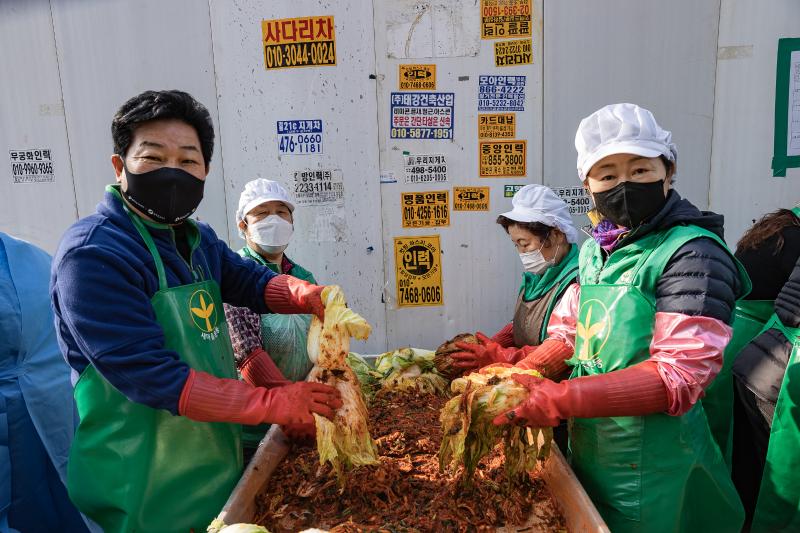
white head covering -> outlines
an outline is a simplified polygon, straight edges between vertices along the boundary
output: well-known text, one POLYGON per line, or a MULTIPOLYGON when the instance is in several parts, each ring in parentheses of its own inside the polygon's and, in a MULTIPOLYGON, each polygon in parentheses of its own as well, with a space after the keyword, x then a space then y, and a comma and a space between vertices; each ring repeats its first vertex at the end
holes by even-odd
MULTIPOLYGON (((295 207, 289 198, 287 191, 278 182, 261 178, 248 182, 240 196, 236 217, 237 226, 251 210, 265 202, 270 201, 279 201, 285 204, 292 213, 295 207)), ((243 232, 239 229, 240 236, 244 236, 243 232)))
POLYGON ((568 205, 549 188, 543 185, 531 184, 525 186, 516 192, 512 200, 513 209, 501 215, 511 220, 524 223, 533 222, 539 222, 550 227, 555 227, 565 234, 568 243, 577 243, 577 231, 574 227, 568 205))
POLYGON ((627 153, 651 158, 663 155, 671 162, 675 162, 677 157, 676 145, 671 142, 671 133, 661 128, 656 122, 651 112, 634 104, 626 103, 608 105, 596 111, 581 121, 575 137, 575 145, 577 152, 577 166, 579 177, 583 182, 592 166, 605 157, 616 154, 627 153))

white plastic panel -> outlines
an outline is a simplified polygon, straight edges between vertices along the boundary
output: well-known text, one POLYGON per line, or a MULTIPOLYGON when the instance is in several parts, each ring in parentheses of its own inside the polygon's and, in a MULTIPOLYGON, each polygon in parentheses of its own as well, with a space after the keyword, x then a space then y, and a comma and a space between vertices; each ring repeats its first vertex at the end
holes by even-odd
POLYGON ((0 199, 0 231, 31 242, 53 254, 64 229, 76 219, 76 208, 70 157, 59 78, 59 72, 49 4, 47 0, 16 1, 2 0, 0 4, 0 71, 4 73, 3 81, 0 85, 0 199), (12 160, 10 151, 26 150, 49 149, 53 172, 48 174, 41 164, 46 162, 41 153, 31 161, 12 160), (35 174, 17 174, 18 181, 29 176, 31 183, 15 182, 11 164, 37 164, 35 174), (47 181, 32 182, 36 178, 47 181))
MULTIPOLYGON (((91 214, 102 197, 105 185, 115 182, 110 160, 113 150, 110 132, 111 119, 121 103, 145 90, 178 89, 188 92, 207 107, 217 124, 216 95, 211 45, 209 10, 207 3, 190 0, 161 1, 157 0, 89 0, 77 2, 70 0, 51 0, 73 167, 75 176, 79 216, 91 214)), ((223 175, 218 141, 215 154, 206 183, 204 199, 195 217, 209 223, 223 239, 228 234, 225 207, 223 175)))
MULTIPOLYGON (((580 120, 604 105, 621 102, 636 103, 651 110, 662 127, 671 131, 678 150, 677 191, 701 209, 707 209, 714 96, 714 80, 719 12, 719 0, 674 0, 667 2, 656 0, 546 0, 545 5, 544 174, 546 184, 553 186, 581 186, 577 177, 574 138, 580 120)), ((588 225, 588 219, 582 217, 575 222, 588 225)))
MULTIPOLYGON (((295 171, 323 169, 340 170, 344 189, 344 205, 340 208, 325 206, 297 207, 294 214, 296 231, 286 254, 312 272, 319 283, 341 285, 352 308, 364 315, 375 328, 367 343, 353 343, 352 349, 364 353, 375 353, 385 350, 385 318, 381 295, 383 275, 379 179, 376 137, 374 66, 372 11, 370 3, 308 0, 281 2, 211 0, 213 39, 219 101, 223 157, 227 182, 228 217, 233 237, 236 233, 234 221, 239 195, 247 181, 260 177, 280 181, 292 192, 295 171), (337 65, 266 70, 264 62, 261 21, 283 18, 334 16, 337 65), (282 155, 278 148, 277 121, 319 119, 323 122, 323 153, 282 155)), ((233 242, 238 247, 244 243, 237 236, 233 242)))
POLYGON ((773 177, 771 167, 773 152, 776 60, 779 37, 800 37, 800 2, 789 0, 763 2, 756 0, 723 0, 719 36, 720 58, 717 64, 717 75, 710 199, 712 209, 726 216, 726 240, 733 246, 754 220, 778 208, 790 208, 800 202, 800 168, 789 168, 785 177, 773 177))
MULTIPOLYGON (((430 50, 430 43, 415 48, 416 34, 392 32, 392 21, 398 18, 397 5, 419 10, 437 8, 439 18, 453 22, 438 38, 465 43, 480 30, 480 2, 471 0, 452 2, 395 2, 391 0, 375 1, 375 45, 379 76, 378 117, 382 175, 394 175, 398 182, 381 185, 385 263, 385 295, 387 302, 387 336, 389 348, 412 346, 434 349, 442 342, 460 332, 482 330, 490 336, 511 320, 521 279, 521 264, 513 245, 501 227, 495 223, 498 214, 510 210, 510 198, 503 197, 504 185, 542 182, 542 64, 541 1, 534 1, 532 18, 533 64, 506 67, 494 67, 494 40, 479 40, 479 53, 473 56, 458 50, 449 55, 438 52, 398 60, 394 51, 410 39, 408 50, 430 50), (527 173, 521 178, 479 178, 477 121, 479 75, 490 75, 525 75, 526 79, 524 112, 517 112, 516 139, 527 140, 527 173), (436 64, 437 92, 455 94, 453 140, 390 139, 390 94, 398 91, 398 64, 436 64), (394 247, 394 237, 439 235, 441 243, 443 306, 397 307, 394 247), (444 190, 450 191, 450 226, 437 228, 402 228, 400 192, 444 190), (448 178, 447 183, 405 184, 403 151, 413 154, 444 154, 447 160, 448 178), (489 212, 453 211, 453 186, 491 187, 489 212)), ((434 42, 433 51, 447 48, 434 42)))

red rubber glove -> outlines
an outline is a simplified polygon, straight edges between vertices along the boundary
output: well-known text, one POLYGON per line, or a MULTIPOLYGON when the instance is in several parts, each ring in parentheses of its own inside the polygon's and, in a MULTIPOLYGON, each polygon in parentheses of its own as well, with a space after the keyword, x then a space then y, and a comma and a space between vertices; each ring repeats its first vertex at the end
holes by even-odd
POLYGON ((275 364, 267 352, 260 347, 253 350, 242 363, 240 367, 240 372, 243 380, 253 386, 271 388, 287 385, 292 382, 285 378, 280 370, 275 364))
POLYGON ((266 284, 264 296, 265 301, 272 312, 282 314, 315 314, 320 320, 324 320, 324 305, 321 299, 321 293, 325 287, 312 284, 289 275, 277 275, 266 284))
POLYGON ((245 382, 233 379, 219 378, 207 373, 196 371, 192 369, 181 393, 178 410, 180 414, 193 420, 205 422, 224 422, 257 425, 263 423, 276 423, 281 425, 296 424, 314 424, 314 413, 333 419, 336 410, 343 405, 338 390, 325 384, 306 382, 298 382, 270 389, 255 387, 245 382))
POLYGON ((316 438, 316 425, 312 423, 313 424, 289 424, 281 426, 281 429, 288 438, 294 441, 304 442, 308 442, 316 438))
MULTIPOLYGON (((255 386, 270 388, 284 386, 293 382, 286 379, 265 350, 259 347, 252 352, 243 362, 240 369, 242 377, 245 381, 255 386)), ((316 435, 316 424, 289 424, 282 426, 283 433, 291 440, 303 442, 313 440, 316 435)))
POLYGON ((469 371, 478 369, 494 363, 513 363, 515 360, 515 355, 519 350, 516 348, 504 348, 480 332, 474 334, 481 344, 476 344, 460 342, 456 342, 455 346, 464 351, 454 353, 450 355, 455 361, 452 366, 469 371))
POLYGON ((493 336, 492 336, 491 340, 499 344, 504 348, 509 348, 514 347, 513 322, 511 322, 504 327, 500 330, 493 336))
POLYGON ((536 370, 546 377, 554 379, 566 373, 570 369, 565 361, 573 355, 573 349, 566 344, 559 340, 553 339, 546 339, 542 344, 526 353, 525 357, 517 362, 514 366, 524 369, 531 369, 536 370))
POLYGON ((492 422, 497 425, 511 423, 536 427, 557 426, 561 419, 645 415, 666 411, 669 405, 667 390, 658 372, 656 362, 646 361, 628 368, 599 375, 576 378, 558 383, 527 375, 512 375, 513 379, 528 388, 530 395, 527 400, 515 408, 496 417, 492 422))

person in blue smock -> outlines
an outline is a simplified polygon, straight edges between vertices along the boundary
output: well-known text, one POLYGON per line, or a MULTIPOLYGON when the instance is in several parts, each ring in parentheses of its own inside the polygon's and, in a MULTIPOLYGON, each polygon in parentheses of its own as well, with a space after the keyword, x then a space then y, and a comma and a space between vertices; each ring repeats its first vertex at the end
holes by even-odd
POLYGON ((51 260, 46 252, 30 244, 0 232, 0 532, 17 531, 28 533, 59 531, 64 532, 84 532, 87 527, 78 511, 69 500, 65 484, 67 459, 76 421, 69 367, 61 354, 57 343, 48 289, 51 260))

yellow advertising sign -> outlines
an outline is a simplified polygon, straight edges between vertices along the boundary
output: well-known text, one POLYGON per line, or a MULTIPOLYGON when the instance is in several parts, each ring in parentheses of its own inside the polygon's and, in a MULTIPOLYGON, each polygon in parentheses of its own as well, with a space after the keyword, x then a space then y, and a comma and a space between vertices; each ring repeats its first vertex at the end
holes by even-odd
POLYGON ((508 141, 479 141, 479 177, 521 177, 526 175, 526 140, 512 140, 508 141))
POLYGON ((453 211, 489 211, 490 201, 490 187, 453 187, 453 211))
POLYGON ((402 222, 402 227, 407 228, 436 227, 449 226, 449 190, 441 191, 417 192, 401 192, 402 222))
POLYGON ((516 137, 516 133, 515 129, 516 123, 516 118, 514 113, 502 113, 498 114, 484 114, 478 115, 478 139, 491 138, 512 139, 516 137))
POLYGON ((443 305, 443 297, 441 265, 440 241, 438 236, 406 237, 394 237, 397 295, 398 307, 433 306, 443 305))
POLYGON ((264 47, 265 68, 268 70, 297 67, 318 66, 336 66, 334 16, 309 17, 269 20, 262 20, 262 43, 264 47))
POLYGON ((481 0, 481 38, 488 39, 526 37, 531 37, 532 15, 532 0, 481 0))
POLYGON ((399 91, 429 90, 436 90, 436 64, 401 64, 399 67, 399 91))
POLYGON ((494 43, 495 57, 495 63, 496 67, 511 66, 527 64, 532 64, 533 48, 531 39, 521 39, 523 40, 503 41, 497 41, 494 43))

